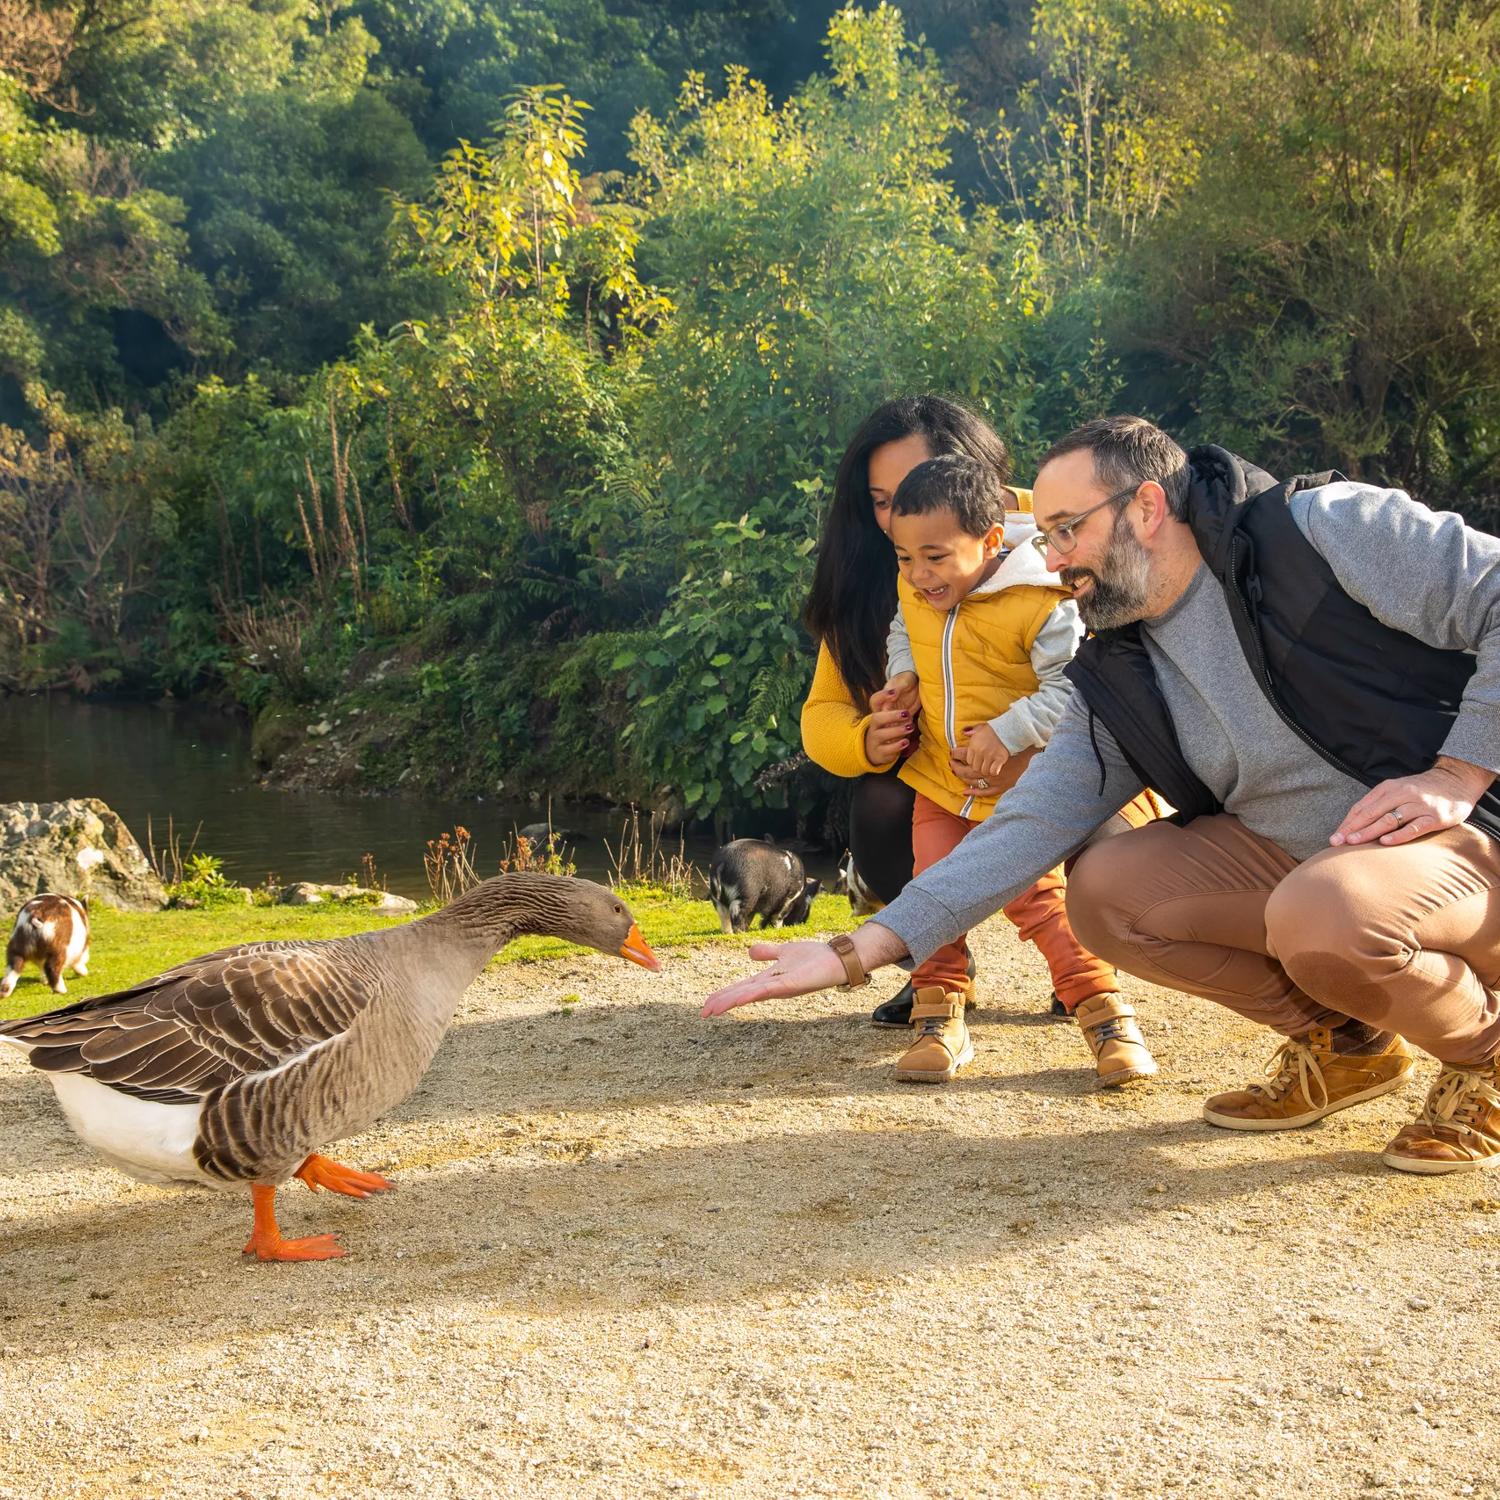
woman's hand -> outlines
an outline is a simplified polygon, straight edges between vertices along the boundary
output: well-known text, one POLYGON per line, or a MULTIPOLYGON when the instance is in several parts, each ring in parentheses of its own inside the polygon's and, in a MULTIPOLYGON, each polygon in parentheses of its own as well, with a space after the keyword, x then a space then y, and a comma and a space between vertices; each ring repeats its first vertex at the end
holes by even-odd
POLYGON ((871 713, 867 721, 864 734, 865 756, 872 765, 883 766, 892 762, 915 741, 916 731, 910 711, 882 701, 887 696, 889 685, 871 697, 871 713))
POLYGON ((968 727, 965 731, 965 743, 950 754, 950 768, 959 776, 965 779, 968 792, 972 794, 993 794, 992 780, 999 777, 1010 757, 1010 753, 989 724, 968 727))

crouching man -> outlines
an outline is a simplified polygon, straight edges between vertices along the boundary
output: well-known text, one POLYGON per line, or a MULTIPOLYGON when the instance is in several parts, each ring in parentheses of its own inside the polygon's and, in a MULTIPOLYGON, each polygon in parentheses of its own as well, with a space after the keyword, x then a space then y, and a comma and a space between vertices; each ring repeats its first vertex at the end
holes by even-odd
POLYGON ((1037 537, 1093 632, 1068 671, 1077 688, 1051 741, 988 822, 851 937, 750 949, 772 966, 708 997, 707 1016, 748 1002, 863 981, 868 970, 909 956, 917 961, 993 912, 1088 841, 1116 809, 1149 786, 1179 809, 1178 817, 1104 839, 1083 850, 1070 875, 1067 912, 1080 941, 1121 969, 1162 986, 1207 997, 1283 1036, 1265 1078, 1204 1102, 1208 1123, 1237 1130, 1294 1129, 1399 1088, 1415 1065, 1408 1041, 1443 1064, 1420 1115, 1385 1147, 1387 1165, 1424 1174, 1500 1166, 1500 797, 1492 784, 1500 763, 1500 541, 1395 492, 1324 475, 1281 483, 1215 445, 1187 452, 1144 419, 1109 418, 1087 424, 1053 446, 1035 481, 1037 537))

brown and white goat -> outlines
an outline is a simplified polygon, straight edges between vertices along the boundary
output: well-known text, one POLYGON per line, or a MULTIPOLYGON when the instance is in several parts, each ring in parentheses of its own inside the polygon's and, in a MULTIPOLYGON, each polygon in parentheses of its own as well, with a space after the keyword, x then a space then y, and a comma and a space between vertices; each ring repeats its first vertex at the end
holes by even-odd
POLYGON ((68 992, 62 976, 64 968, 69 967, 78 975, 86 976, 89 957, 89 922, 86 908, 80 901, 65 895, 43 893, 27 901, 18 914, 6 951, 6 969, 0 981, 0 999, 12 994, 28 959, 41 965, 50 988, 59 995, 68 992))

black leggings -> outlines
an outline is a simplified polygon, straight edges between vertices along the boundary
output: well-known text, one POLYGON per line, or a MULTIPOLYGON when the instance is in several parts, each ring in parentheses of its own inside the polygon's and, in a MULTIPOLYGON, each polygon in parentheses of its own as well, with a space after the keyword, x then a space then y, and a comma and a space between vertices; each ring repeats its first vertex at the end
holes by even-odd
POLYGON ((865 774, 856 780, 851 797, 849 824, 849 844, 855 867, 865 884, 884 904, 893 901, 913 876, 912 821, 915 792, 892 772, 865 774))

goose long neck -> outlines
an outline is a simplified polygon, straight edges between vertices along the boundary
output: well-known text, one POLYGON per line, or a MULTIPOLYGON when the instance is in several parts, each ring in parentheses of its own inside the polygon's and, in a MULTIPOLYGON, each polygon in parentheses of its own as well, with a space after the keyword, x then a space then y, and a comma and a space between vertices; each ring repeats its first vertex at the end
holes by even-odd
POLYGON ((479 968, 518 934, 555 931, 567 912, 567 903, 559 888, 564 884, 550 877, 516 874, 494 877, 474 887, 422 923, 444 942, 476 958, 479 968))

